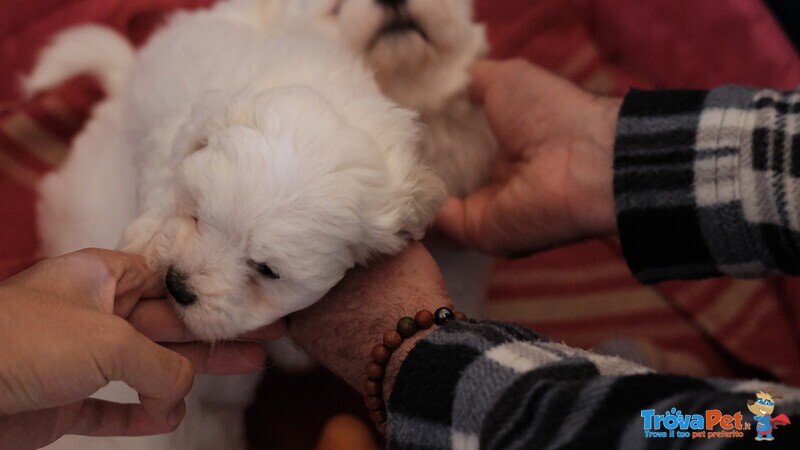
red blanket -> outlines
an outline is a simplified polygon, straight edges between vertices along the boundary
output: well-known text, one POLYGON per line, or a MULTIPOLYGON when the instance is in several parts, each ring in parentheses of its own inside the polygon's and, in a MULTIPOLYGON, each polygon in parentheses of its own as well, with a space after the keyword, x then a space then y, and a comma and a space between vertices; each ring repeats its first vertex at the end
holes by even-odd
MULTIPOLYGON (((793 292, 794 280, 788 278, 748 281, 721 279, 696 282, 676 282, 653 287, 640 287, 630 276, 614 242, 598 241, 549 252, 524 261, 499 263, 492 280, 486 313, 493 318, 520 321, 569 344, 624 353, 660 369, 693 374, 774 376, 795 384, 800 383, 800 303, 793 292), (781 341, 785 344, 768 351, 752 343, 757 339, 781 341)), ((487 23, 495 57, 524 57, 559 73, 598 93, 622 94, 629 87, 709 87, 727 82, 787 88, 800 84, 800 60, 774 20, 757 0, 722 0, 711 2, 688 0, 477 0, 477 15, 487 23)), ((192 7, 208 4, 211 0, 32 0, 7 4, 0 15, 0 208, 0 278, 10 275, 35 261, 37 244, 34 228, 34 189, 42 174, 64 160, 70 139, 80 128, 92 104, 101 97, 93 82, 77 79, 29 103, 21 102, 16 82, 20 72, 30 69, 38 50, 57 31, 73 24, 92 21, 110 24, 137 42, 142 42, 167 11, 179 6, 192 7)))

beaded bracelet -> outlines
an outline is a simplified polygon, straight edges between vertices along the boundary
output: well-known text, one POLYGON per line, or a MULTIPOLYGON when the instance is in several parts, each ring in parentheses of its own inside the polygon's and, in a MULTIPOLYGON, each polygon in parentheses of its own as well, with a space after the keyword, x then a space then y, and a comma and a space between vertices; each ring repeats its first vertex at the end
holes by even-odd
POLYGON ((403 317, 397 323, 396 328, 385 332, 383 336, 383 344, 378 344, 371 350, 371 360, 366 366, 366 378, 364 386, 365 396, 365 403, 370 412, 370 416, 379 431, 385 435, 387 414, 383 397, 383 380, 387 365, 393 352, 401 345, 404 340, 412 337, 417 331, 427 329, 434 325, 443 325, 454 320, 466 320, 466 315, 460 312, 454 312, 446 307, 440 307, 433 313, 427 310, 421 310, 413 317, 403 317))

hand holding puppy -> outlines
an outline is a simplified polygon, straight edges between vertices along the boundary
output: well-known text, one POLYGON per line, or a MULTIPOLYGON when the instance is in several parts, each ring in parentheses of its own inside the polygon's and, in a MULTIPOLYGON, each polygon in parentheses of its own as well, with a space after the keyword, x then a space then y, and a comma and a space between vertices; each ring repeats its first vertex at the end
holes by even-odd
MULTIPOLYGON (((0 448, 38 448, 54 441, 64 434, 98 435, 143 435, 167 432, 178 426, 185 412, 184 398, 192 385, 195 368, 216 373, 257 371, 264 358, 257 343, 215 349, 213 359, 209 348, 194 344, 169 344, 172 350, 156 344, 123 318, 134 318, 150 336, 176 342, 191 339, 170 312, 156 308, 152 302, 138 303, 140 297, 159 294, 161 281, 154 278, 141 257, 94 248, 43 261, 0 285, 0 448), (141 404, 126 405, 86 398, 113 380, 123 381, 139 392, 141 404)), ((277 337, 282 331, 281 324, 259 332, 261 338, 277 337)))
POLYGON ((449 199, 440 211, 438 225, 444 232, 463 244, 497 255, 508 255, 542 249, 581 239, 612 234, 616 229, 612 184, 613 143, 620 100, 592 96, 565 80, 523 61, 495 62, 478 62, 472 69, 472 92, 476 100, 483 103, 491 126, 501 145, 499 158, 495 165, 491 183, 464 199, 449 199))

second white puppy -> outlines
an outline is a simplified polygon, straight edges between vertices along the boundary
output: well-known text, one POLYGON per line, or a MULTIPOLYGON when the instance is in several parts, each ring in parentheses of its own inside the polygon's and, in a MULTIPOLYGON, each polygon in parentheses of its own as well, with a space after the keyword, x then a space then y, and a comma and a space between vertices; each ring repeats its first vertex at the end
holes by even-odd
MULTIPOLYGON (((462 197, 472 193, 487 181, 497 145, 482 108, 470 102, 468 91, 470 66, 487 53, 489 47, 484 26, 473 19, 473 0, 283 0, 283 20, 294 20, 302 24, 307 23, 345 44, 360 56, 373 71, 382 91, 399 104, 418 112, 424 127, 421 149, 423 159, 445 183, 449 195, 462 197)), ((478 252, 461 248, 446 240, 430 241, 425 243, 435 257, 445 277, 448 289, 457 306, 472 317, 479 317, 485 297, 492 258, 478 252)))

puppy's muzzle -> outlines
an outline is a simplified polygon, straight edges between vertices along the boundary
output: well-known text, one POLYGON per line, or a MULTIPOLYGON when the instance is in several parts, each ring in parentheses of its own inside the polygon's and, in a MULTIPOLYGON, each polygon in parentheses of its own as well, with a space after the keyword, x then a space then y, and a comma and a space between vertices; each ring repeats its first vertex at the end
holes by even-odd
POLYGON ((181 273, 170 267, 167 273, 166 280, 166 286, 173 299, 179 304, 185 306, 189 306, 197 301, 197 297, 189 288, 186 275, 181 273))

